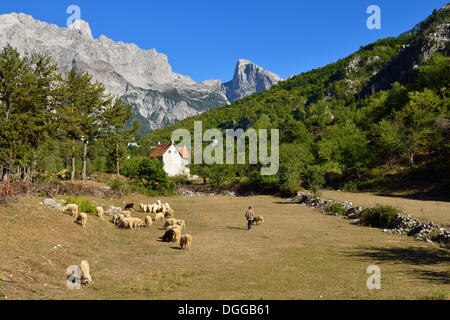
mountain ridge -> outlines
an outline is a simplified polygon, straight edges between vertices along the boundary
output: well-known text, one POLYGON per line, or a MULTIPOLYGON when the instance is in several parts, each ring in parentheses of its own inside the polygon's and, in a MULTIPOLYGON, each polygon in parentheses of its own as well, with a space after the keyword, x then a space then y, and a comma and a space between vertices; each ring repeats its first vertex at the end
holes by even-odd
MULTIPOLYGON (((79 71, 91 73, 95 80, 102 82, 110 93, 118 96, 127 103, 132 105, 134 117, 142 121, 141 130, 145 133, 178 122, 188 117, 198 115, 205 111, 230 103, 220 80, 208 80, 197 83, 188 76, 174 73, 166 55, 158 52, 154 49, 145 50, 132 43, 116 42, 102 34, 94 40, 88 21, 78 20, 68 28, 61 27, 34 19, 31 15, 20 13, 0 14, 0 47, 4 47, 8 43, 17 48, 20 53, 26 56, 30 56, 34 53, 42 53, 51 57, 53 62, 58 64, 60 71, 65 73, 74 67, 79 71)), ((238 89, 241 97, 256 92, 251 90, 261 90, 260 82, 267 86, 261 89, 268 89, 274 81, 258 80, 259 74, 255 77, 249 78, 257 84, 246 83, 246 87, 242 90, 238 89)), ((252 64, 255 70, 263 69, 252 64)), ((261 77, 266 77, 266 73, 261 72, 261 77)))

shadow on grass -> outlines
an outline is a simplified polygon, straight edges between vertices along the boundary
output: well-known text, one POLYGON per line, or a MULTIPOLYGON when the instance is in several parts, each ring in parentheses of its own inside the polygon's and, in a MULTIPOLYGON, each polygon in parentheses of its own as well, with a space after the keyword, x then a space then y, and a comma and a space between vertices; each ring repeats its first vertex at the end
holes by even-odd
POLYGON ((248 231, 248 228, 240 227, 225 227, 228 229, 233 230, 248 231))
POLYGON ((404 195, 396 195, 384 193, 377 193, 374 195, 382 197, 401 198, 410 200, 425 201, 433 201, 446 202, 450 202, 450 198, 448 196, 441 194, 432 194, 425 192, 417 192, 412 194, 404 195))
MULTIPOLYGON (((369 248, 359 248, 358 252, 348 254, 350 255, 371 258, 377 261, 377 263, 386 262, 392 262, 405 263, 423 267, 434 265, 441 265, 439 266, 449 265, 450 261, 450 251, 445 249, 431 248, 389 248, 371 247, 369 248)), ((424 280, 436 282, 442 284, 450 284, 450 271, 436 271, 420 269, 412 269, 407 271, 407 273, 424 280)))
POLYGON ((170 249, 182 251, 180 250, 183 250, 179 247, 170 247, 170 249))
POLYGON ((278 202, 274 202, 275 204, 288 205, 297 205, 298 207, 299 203, 292 201, 276 201, 278 202))
POLYGON ((450 284, 450 271, 441 271, 421 270, 415 270, 411 273, 413 273, 419 276, 419 278, 426 280, 439 282, 443 284, 450 284))
POLYGON ((371 247, 369 248, 359 248, 358 253, 352 253, 349 255, 372 258, 380 261, 399 262, 422 266, 424 265, 443 264, 448 264, 450 261, 450 251, 444 249, 432 248, 398 248, 371 247))

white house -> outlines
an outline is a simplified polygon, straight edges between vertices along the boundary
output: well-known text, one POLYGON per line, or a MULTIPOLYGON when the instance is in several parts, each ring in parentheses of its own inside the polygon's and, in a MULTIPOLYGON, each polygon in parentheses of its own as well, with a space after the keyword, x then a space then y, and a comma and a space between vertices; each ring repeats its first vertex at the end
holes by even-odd
POLYGON ((184 147, 177 148, 173 142, 166 144, 159 144, 152 153, 149 157, 152 158, 156 158, 163 162, 165 172, 171 177, 179 175, 183 175, 190 176, 190 171, 187 165, 189 164, 189 155, 187 149, 184 147))

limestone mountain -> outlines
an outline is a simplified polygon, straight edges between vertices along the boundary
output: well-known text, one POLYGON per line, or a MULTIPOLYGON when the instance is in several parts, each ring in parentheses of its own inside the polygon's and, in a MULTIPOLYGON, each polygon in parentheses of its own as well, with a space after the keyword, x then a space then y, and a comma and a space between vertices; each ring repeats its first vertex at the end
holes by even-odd
POLYGON ((243 98, 256 92, 261 92, 271 88, 274 85, 282 80, 280 77, 270 72, 264 70, 260 67, 247 60, 240 59, 237 64, 233 80, 222 85, 222 89, 228 99, 231 103, 235 101, 243 98))
POLYGON ((148 50, 139 49, 135 44, 117 43, 103 35, 94 40, 88 23, 82 20, 77 21, 68 28, 63 28, 36 20, 32 16, 21 13, 0 15, 0 49, 9 43, 25 56, 29 56, 35 53, 42 53, 51 57, 53 62, 58 64, 61 72, 66 72, 73 67, 80 71, 92 74, 95 80, 102 82, 110 93, 119 96, 127 103, 132 105, 134 116, 141 121, 141 127, 144 133, 173 124, 188 117, 195 116, 207 110, 228 104, 247 95, 267 89, 280 78, 249 62, 239 62, 237 73, 232 82, 224 84, 219 80, 209 80, 197 83, 190 78, 173 72, 166 55, 159 53, 154 49, 148 50))

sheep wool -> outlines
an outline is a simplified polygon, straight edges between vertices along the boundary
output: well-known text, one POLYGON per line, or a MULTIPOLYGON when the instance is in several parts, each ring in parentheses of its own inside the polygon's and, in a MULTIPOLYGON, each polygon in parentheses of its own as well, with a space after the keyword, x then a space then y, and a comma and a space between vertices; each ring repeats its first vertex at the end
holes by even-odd
POLYGON ((192 236, 190 235, 183 235, 180 240, 180 245, 181 249, 185 249, 190 251, 191 250, 192 240, 192 236))
POLYGON ((83 260, 80 265, 81 273, 81 282, 83 285, 90 286, 88 285, 92 283, 92 278, 90 274, 90 268, 89 263, 87 260, 83 260))

